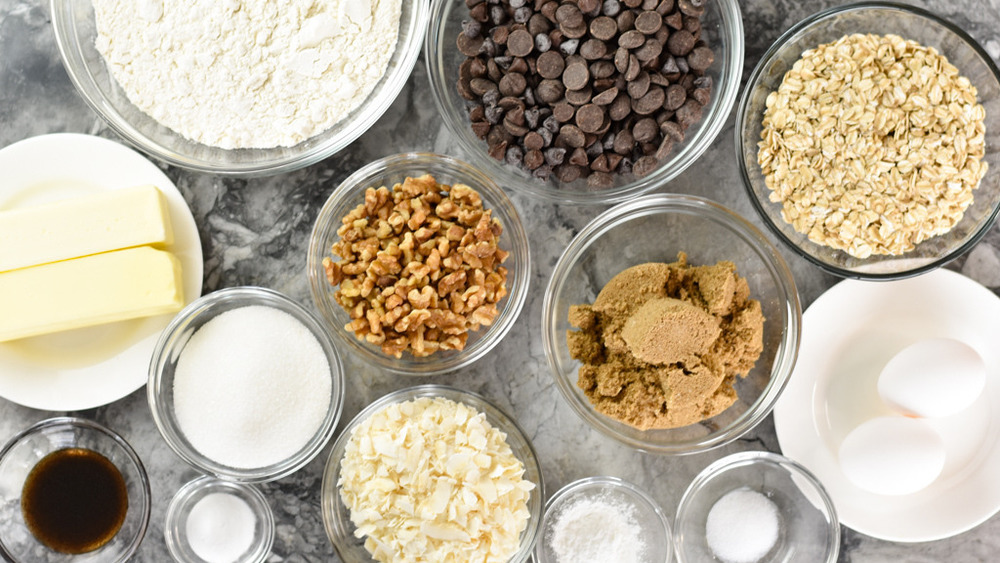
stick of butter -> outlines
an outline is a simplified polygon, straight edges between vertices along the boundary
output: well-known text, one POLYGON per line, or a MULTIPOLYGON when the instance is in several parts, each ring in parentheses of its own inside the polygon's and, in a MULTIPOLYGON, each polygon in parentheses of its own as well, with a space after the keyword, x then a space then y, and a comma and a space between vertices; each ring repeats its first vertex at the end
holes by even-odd
POLYGON ((166 199, 157 187, 151 184, 123 189, 106 191, 35 206, 0 212, 0 272, 141 245, 166 245, 172 243, 172 233, 166 199))
POLYGON ((0 273, 0 342, 26 337, 123 320, 179 311, 184 304, 180 262, 172 253, 146 246, 141 246, 0 273))

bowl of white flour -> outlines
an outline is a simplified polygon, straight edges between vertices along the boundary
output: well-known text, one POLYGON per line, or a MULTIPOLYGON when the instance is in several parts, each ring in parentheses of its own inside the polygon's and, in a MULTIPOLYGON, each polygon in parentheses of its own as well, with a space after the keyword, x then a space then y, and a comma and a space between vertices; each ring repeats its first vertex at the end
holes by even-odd
POLYGON ((80 94, 111 128, 136 147, 172 165, 221 175, 248 176, 275 174, 307 166, 334 154, 364 133, 392 104, 415 65, 427 23, 429 5, 426 0, 197 0, 181 3, 147 0, 120 2, 112 0, 52 0, 53 23, 64 66, 80 94))

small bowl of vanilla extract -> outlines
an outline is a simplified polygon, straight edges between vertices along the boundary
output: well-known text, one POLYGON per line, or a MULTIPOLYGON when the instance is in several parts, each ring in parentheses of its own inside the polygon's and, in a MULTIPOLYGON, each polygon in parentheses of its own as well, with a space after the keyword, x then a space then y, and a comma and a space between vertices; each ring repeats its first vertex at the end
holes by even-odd
POLYGON ((59 562, 118 563, 127 561, 137 550, 146 532, 150 514, 150 486, 143 464, 132 448, 120 435, 98 423, 83 418, 59 417, 41 421, 14 436, 0 451, 0 556, 14 562, 50 563, 59 562))

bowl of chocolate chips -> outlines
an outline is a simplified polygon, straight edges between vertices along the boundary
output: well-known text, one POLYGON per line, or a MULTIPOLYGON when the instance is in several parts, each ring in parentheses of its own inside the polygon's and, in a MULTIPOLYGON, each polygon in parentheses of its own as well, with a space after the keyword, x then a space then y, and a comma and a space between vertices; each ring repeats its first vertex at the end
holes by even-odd
POLYGON ((502 186, 560 203, 612 203, 643 193, 674 179, 704 152, 722 128, 737 95, 744 50, 741 13, 735 0, 467 0, 433 0, 425 46, 432 92, 437 106, 460 149, 502 186))

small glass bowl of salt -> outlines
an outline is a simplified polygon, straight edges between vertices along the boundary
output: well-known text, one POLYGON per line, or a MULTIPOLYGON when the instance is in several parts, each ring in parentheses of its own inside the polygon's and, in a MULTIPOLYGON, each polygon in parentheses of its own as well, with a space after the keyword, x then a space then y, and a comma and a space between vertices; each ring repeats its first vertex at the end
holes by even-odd
POLYGON ((580 479, 564 486, 547 501, 541 525, 541 534, 535 546, 534 557, 535 563, 593 563, 611 561, 619 563, 671 563, 673 556, 672 536, 668 518, 655 500, 637 486, 615 477, 598 476, 580 479))
POLYGON ((164 538, 173 559, 183 563, 259 563, 264 561, 270 553, 273 541, 275 526, 273 515, 264 495, 255 487, 208 476, 203 476, 189 482, 177 491, 167 510, 164 538))
POLYGON ((758 451, 749 451, 729 455, 710 464, 691 483, 680 500, 676 514, 674 539, 678 563, 750 563, 780 561, 807 561, 815 563, 835 563, 839 554, 840 528, 834 505, 823 486, 812 473, 794 461, 775 453, 758 451))

